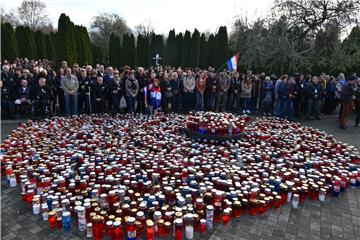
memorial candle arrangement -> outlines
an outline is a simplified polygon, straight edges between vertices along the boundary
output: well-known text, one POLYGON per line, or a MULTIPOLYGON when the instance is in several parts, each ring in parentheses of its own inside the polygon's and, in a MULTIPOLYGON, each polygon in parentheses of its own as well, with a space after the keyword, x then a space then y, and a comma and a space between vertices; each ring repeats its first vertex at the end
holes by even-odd
POLYGON ((349 187, 360 187, 359 152, 353 147, 335 140, 333 136, 319 130, 275 118, 259 118, 241 130, 244 118, 222 113, 202 113, 185 116, 175 114, 150 116, 140 115, 135 118, 129 115, 84 116, 72 118, 55 117, 50 119, 22 124, 2 143, 3 157, 1 163, 2 175, 8 181, 9 187, 20 187, 22 191, 21 198, 42 219, 53 229, 62 228, 66 233, 75 227, 84 237, 120 239, 154 239, 160 237, 179 239, 196 239, 196 234, 203 234, 213 230, 215 224, 229 224, 233 218, 241 218, 245 214, 254 215, 264 214, 272 208, 279 208, 286 203, 297 209, 307 200, 326 202, 329 196, 338 196, 349 187), (209 142, 198 142, 181 134, 181 129, 200 116, 209 119, 210 126, 215 125, 215 134, 222 134, 221 122, 233 122, 243 135, 241 140, 231 139, 213 144, 209 142))
POLYGON ((194 113, 190 112, 186 120, 185 127, 189 130, 197 133, 210 135, 227 136, 236 136, 244 132, 245 122, 249 122, 250 118, 246 115, 237 116, 230 113, 201 112, 196 112, 194 113))

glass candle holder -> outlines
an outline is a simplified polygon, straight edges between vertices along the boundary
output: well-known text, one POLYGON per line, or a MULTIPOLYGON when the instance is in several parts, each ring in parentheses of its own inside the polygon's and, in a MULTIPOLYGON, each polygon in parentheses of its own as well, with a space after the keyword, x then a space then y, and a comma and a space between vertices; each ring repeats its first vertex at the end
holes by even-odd
POLYGON ((167 221, 164 223, 164 237, 169 237, 171 233, 171 228, 172 230, 171 226, 171 222, 167 221))
POLYGON ((224 225, 228 224, 230 222, 231 218, 231 208, 227 208, 225 209, 224 210, 222 216, 222 221, 224 225))
POLYGON ((206 223, 206 219, 201 219, 200 222, 200 228, 199 229, 200 233, 205 233, 207 228, 206 223))
POLYGON ((194 237, 194 231, 193 220, 194 222, 193 214, 189 213, 185 215, 185 238, 188 240, 192 240, 194 237))
POLYGON ((46 203, 42 203, 44 204, 41 204, 41 213, 44 221, 48 221, 48 216, 49 214, 48 209, 48 205, 46 203))
POLYGON ((65 212, 63 212, 62 217, 62 226, 65 232, 70 232, 71 230, 72 221, 71 220, 71 213, 67 211, 65 212))
POLYGON ((292 207, 296 209, 297 207, 298 209, 299 201, 299 194, 293 194, 292 199, 292 207))
POLYGON ((282 200, 282 197, 278 195, 276 196, 275 197, 274 204, 274 208, 280 208, 282 200))
POLYGON ((175 240, 183 240, 183 232, 182 234, 183 228, 183 220, 180 218, 178 218, 174 220, 174 227, 175 225, 174 236, 175 240))
POLYGON ((319 200, 320 202, 324 202, 326 197, 327 192, 325 188, 321 188, 319 194, 319 200))
POLYGON ((86 226, 86 237, 88 238, 92 238, 93 234, 92 236, 92 223, 90 222, 91 223, 87 223, 86 226))
POLYGON ((127 228, 126 226, 127 232, 127 234, 128 240, 136 240, 136 235, 137 237, 136 233, 135 218, 133 217, 129 217, 127 223, 127 228))
POLYGON ((212 230, 213 226, 214 211, 214 207, 211 205, 207 205, 206 210, 206 225, 208 230, 212 230))
POLYGON ((50 211, 48 217, 49 225, 50 223, 50 228, 54 228, 52 229, 56 228, 57 224, 56 213, 55 211, 50 211))
POLYGON ((153 221, 149 219, 149 220, 146 221, 147 230, 146 235, 148 240, 154 240, 155 238, 155 234, 154 225, 153 221))

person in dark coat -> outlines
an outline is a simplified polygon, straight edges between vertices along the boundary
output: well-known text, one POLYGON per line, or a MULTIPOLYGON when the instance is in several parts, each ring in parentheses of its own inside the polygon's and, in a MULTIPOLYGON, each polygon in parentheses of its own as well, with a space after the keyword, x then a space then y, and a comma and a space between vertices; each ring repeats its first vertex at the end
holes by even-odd
POLYGON ((2 80, 0 80, 1 96, 1 115, 2 119, 6 119, 8 118, 13 119, 15 118, 14 114, 14 110, 13 101, 10 94, 10 88, 9 90, 8 86, 4 86, 2 80))
POLYGON ((22 79, 21 82, 21 86, 18 88, 15 99, 16 99, 14 103, 15 103, 15 108, 17 116, 18 118, 20 114, 21 115, 28 113, 30 113, 31 109, 31 89, 28 85, 28 83, 26 79, 22 79))
POLYGON ((334 112, 336 105, 336 94, 337 90, 334 77, 330 77, 329 81, 326 86, 325 96, 325 100, 323 112, 326 114, 331 114, 334 112))
POLYGON ((304 94, 305 89, 307 84, 304 78, 304 75, 302 74, 298 74, 295 79, 297 87, 297 93, 295 96, 294 102, 294 106, 295 116, 299 118, 305 113, 304 94))
POLYGON ((85 113, 89 114, 90 112, 90 80, 88 77, 85 69, 81 69, 80 72, 80 74, 78 76, 79 85, 78 94, 78 102, 79 112, 81 113, 85 113))
POLYGON ((269 76, 266 76, 264 79, 262 86, 262 90, 261 97, 262 95, 261 107, 264 115, 271 115, 272 109, 273 95, 274 85, 269 76))
POLYGON ((8 65, 4 65, 2 66, 1 79, 5 90, 6 88, 9 92, 9 96, 12 100, 14 97, 14 92, 16 91, 17 85, 14 79, 14 75, 10 70, 10 66, 8 65))
POLYGON ((141 67, 139 67, 137 73, 136 72, 135 77, 138 81, 139 87, 139 93, 137 96, 137 112, 142 113, 146 113, 147 104, 149 99, 149 93, 151 89, 148 89, 148 81, 147 77, 144 72, 144 69, 141 67), (146 97, 147 99, 145 101, 145 92, 144 94, 145 89, 143 88, 147 88, 147 93, 146 97))
POLYGON ((360 78, 358 78, 356 83, 355 86, 355 91, 354 89, 356 99, 355 100, 355 112, 356 116, 355 121, 355 127, 359 127, 360 121, 360 78))
POLYGON ((341 89, 341 99, 340 99, 342 106, 342 110, 340 119, 339 123, 339 127, 342 129, 347 129, 346 122, 347 119, 354 109, 354 101, 356 98, 356 86, 355 88, 356 81, 356 77, 350 77, 346 85, 341 89))
POLYGON ((32 98, 34 106, 34 113, 33 111, 34 118, 43 118, 49 115, 51 115, 51 99, 53 99, 53 95, 51 89, 47 84, 46 86, 46 79, 44 78, 40 78, 37 85, 32 88, 33 89, 31 98, 32 98))
POLYGON ((240 98, 241 90, 241 84, 242 80, 240 76, 239 72, 235 72, 234 76, 232 77, 230 81, 229 96, 227 102, 227 110, 230 112, 240 113, 241 96, 240 98), (236 103, 236 107, 234 110, 233 108, 234 100, 236 103))
POLYGON ((120 111, 120 105, 119 107, 120 100, 124 93, 123 90, 123 85, 121 77, 120 79, 120 74, 118 70, 115 70, 113 79, 111 80, 109 85, 109 89, 113 104, 112 113, 119 113, 120 111))
POLYGON ((55 79, 53 89, 54 100, 53 103, 53 107, 55 114, 64 114, 65 112, 65 105, 64 92, 61 85, 61 82, 65 75, 64 74, 64 69, 60 67, 59 74, 55 76, 55 79))
POLYGON ((94 113, 102 113, 107 110, 107 100, 109 89, 109 87, 105 84, 103 79, 102 77, 98 77, 96 82, 93 87, 92 96, 92 100, 93 104, 92 104, 94 111, 94 113))
POLYGON ((312 113, 315 117, 315 119, 320 120, 319 113, 320 115, 320 107, 321 101, 323 94, 323 88, 321 84, 320 84, 317 76, 313 76, 312 81, 310 84, 308 84, 305 91, 306 93, 305 95, 308 100, 307 103, 306 116, 307 120, 311 120, 310 116, 311 116, 312 113))
POLYGON ((214 111, 215 109, 215 102, 217 94, 220 89, 220 84, 215 73, 211 72, 209 74, 208 80, 207 78, 206 85, 205 96, 206 102, 205 100, 206 105, 205 106, 207 111, 214 111))

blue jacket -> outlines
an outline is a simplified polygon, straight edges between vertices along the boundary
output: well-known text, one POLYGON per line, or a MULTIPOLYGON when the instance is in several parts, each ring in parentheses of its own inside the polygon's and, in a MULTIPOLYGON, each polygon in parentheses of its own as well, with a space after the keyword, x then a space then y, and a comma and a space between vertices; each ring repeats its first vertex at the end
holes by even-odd
POLYGON ((279 84, 278 93, 278 98, 281 99, 285 99, 283 100, 289 99, 289 95, 290 91, 289 88, 289 84, 287 83, 281 83, 279 84))

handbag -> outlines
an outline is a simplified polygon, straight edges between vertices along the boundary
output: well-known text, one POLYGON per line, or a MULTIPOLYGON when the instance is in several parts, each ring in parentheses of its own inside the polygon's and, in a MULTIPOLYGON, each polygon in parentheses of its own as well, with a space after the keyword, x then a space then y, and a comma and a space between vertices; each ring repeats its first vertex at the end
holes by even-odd
POLYGON ((120 100, 120 101, 119 105, 120 109, 125 108, 127 108, 127 104, 126 100, 124 96, 122 96, 120 100))

